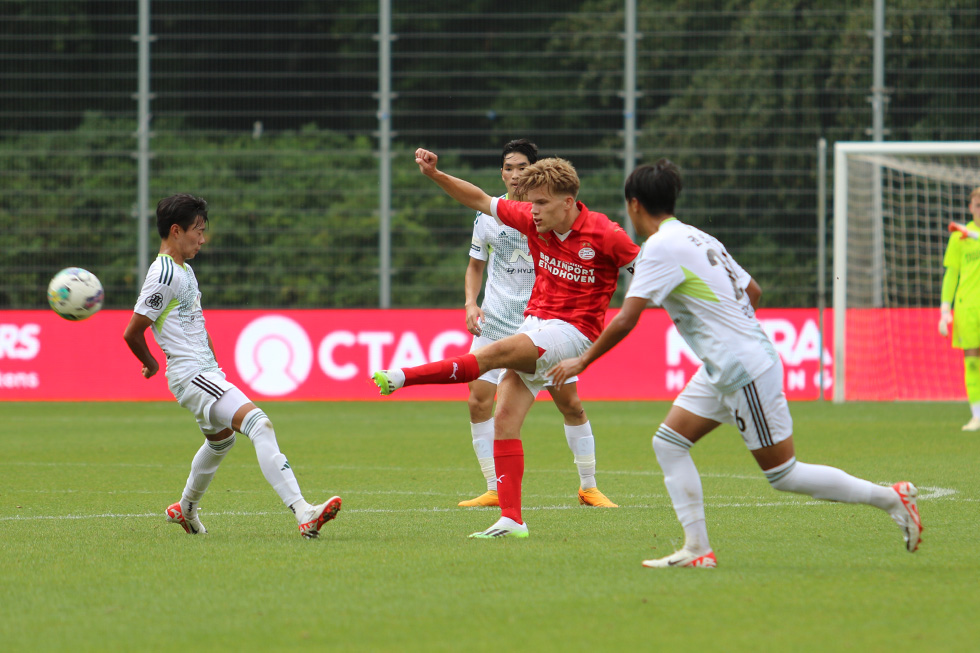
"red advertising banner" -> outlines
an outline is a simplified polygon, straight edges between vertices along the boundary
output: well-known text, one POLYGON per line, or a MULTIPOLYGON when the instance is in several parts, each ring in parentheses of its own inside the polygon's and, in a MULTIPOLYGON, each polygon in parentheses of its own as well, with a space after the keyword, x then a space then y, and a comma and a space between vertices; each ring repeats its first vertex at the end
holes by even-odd
MULTIPOLYGON (((372 370, 416 365, 468 352, 472 337, 465 331, 463 310, 415 310, 213 310, 204 312, 219 362, 228 378, 252 399, 317 400, 378 400, 376 387, 368 379, 372 370)), ((140 374, 140 365, 121 338, 132 313, 128 311, 104 310, 85 322, 67 322, 49 311, 0 311, 0 400, 171 400, 163 372, 147 381, 140 374)), ((579 393, 585 400, 670 400, 681 390, 699 364, 663 310, 650 309, 632 334, 580 377, 579 393)), ((812 400, 819 397, 819 359, 823 349, 825 397, 830 398, 832 341, 820 342, 817 309, 772 309, 759 311, 760 321, 772 338, 786 369, 786 392, 789 399, 812 400)), ((389 400, 466 400, 466 385, 411 387, 400 391, 389 400)), ((151 350, 163 361, 148 329, 151 350)), ((832 324, 829 310, 825 316, 827 326, 832 324)))

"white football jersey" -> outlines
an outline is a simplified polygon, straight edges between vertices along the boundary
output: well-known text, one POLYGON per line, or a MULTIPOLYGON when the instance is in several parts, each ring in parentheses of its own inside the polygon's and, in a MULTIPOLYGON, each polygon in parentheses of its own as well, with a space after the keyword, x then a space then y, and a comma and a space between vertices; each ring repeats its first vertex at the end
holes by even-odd
POLYGON ((646 241, 626 296, 646 299, 666 309, 680 334, 702 362, 710 383, 722 393, 731 393, 752 381, 779 360, 775 348, 758 321, 746 290, 751 280, 750 275, 732 259, 721 242, 696 228, 672 218, 663 222, 658 231, 646 241))
POLYGON ((201 295, 196 277, 189 263, 179 266, 170 256, 160 254, 150 266, 137 302, 133 311, 151 319, 154 337, 166 357, 166 374, 171 389, 178 401, 187 383, 200 373, 220 370, 209 344, 201 302, 201 295))
POLYGON ((481 335, 495 341, 516 333, 524 321, 524 315, 534 283, 535 271, 524 234, 500 223, 491 215, 477 213, 474 225, 470 256, 483 261, 489 260, 486 285, 484 291, 484 300, 481 306, 485 316, 481 335))

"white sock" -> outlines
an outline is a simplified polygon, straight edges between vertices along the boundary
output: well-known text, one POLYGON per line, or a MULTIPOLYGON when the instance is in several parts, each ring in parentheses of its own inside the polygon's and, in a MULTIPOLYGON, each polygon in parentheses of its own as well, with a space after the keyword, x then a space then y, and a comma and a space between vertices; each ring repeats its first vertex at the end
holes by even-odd
POLYGON ((216 442, 206 440, 192 460, 191 470, 184 488, 180 503, 182 512, 186 518, 193 518, 196 513, 199 503, 215 474, 223 458, 236 442, 234 432, 231 436, 216 442))
POLYGON ((809 495, 815 498, 846 503, 860 503, 874 506, 891 513, 901 506, 900 498, 893 490, 850 475, 839 469, 828 466, 802 463, 793 458, 785 463, 764 472, 768 481, 777 490, 809 495))
POLYGON ((395 389, 399 389, 403 387, 406 379, 404 372, 399 368, 394 368, 386 371, 389 379, 395 389))
POLYGON ((703 491, 699 474, 690 454, 691 442, 673 430, 661 424, 653 438, 653 446, 658 462, 664 473, 664 482, 678 519, 685 531, 685 541, 684 548, 696 554, 704 554, 711 550, 707 533, 703 500, 703 491))
POLYGON ((970 405, 972 417, 980 418, 980 402, 974 403, 970 405))
POLYGON ((285 456, 280 452, 272 423, 261 409, 256 408, 248 413, 243 420, 241 430, 253 443, 261 470, 266 479, 287 506, 300 518, 303 512, 310 507, 303 497, 294 474, 285 456))
POLYGON ((470 423, 474 450, 487 484, 487 491, 496 491, 496 479, 493 452, 494 428, 494 419, 492 418, 487 421, 479 423, 470 423))
POLYGON ((564 425, 566 439, 569 447, 573 454, 580 478, 580 485, 582 489, 588 489, 596 487, 595 474, 596 470, 595 443, 590 422, 586 420, 585 424, 574 426, 564 425))

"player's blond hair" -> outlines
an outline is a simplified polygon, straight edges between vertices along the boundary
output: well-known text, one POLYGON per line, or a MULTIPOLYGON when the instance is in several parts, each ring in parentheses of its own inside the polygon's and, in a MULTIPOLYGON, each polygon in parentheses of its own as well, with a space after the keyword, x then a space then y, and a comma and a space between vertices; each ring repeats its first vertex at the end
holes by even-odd
POLYGON ((979 187, 974 188, 970 194, 968 199, 968 203, 972 201, 975 197, 980 196, 980 186, 977 186, 979 187))
POLYGON ((566 160, 559 158, 544 158, 525 168, 519 175, 515 195, 524 198, 530 190, 546 187, 552 195, 569 195, 573 198, 577 197, 580 185, 579 179, 576 171, 572 164, 566 160))

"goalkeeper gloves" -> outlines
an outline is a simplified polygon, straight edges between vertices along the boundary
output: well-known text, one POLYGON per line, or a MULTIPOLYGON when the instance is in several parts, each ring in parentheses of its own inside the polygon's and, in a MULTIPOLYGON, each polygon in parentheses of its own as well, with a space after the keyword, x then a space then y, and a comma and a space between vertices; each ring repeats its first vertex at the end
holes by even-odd
POLYGON ((940 335, 945 338, 949 335, 949 328, 952 322, 953 318, 951 311, 951 305, 948 303, 941 303, 941 316, 938 325, 938 330, 940 335))

